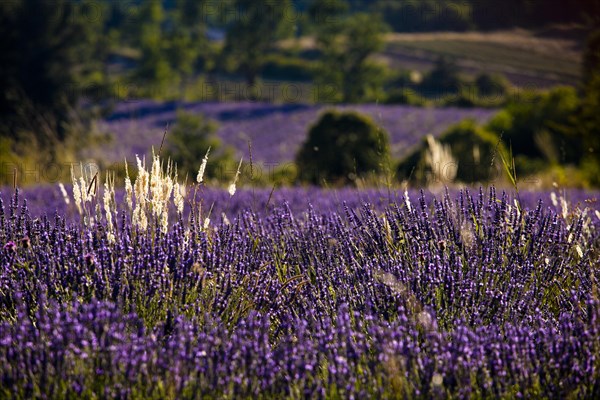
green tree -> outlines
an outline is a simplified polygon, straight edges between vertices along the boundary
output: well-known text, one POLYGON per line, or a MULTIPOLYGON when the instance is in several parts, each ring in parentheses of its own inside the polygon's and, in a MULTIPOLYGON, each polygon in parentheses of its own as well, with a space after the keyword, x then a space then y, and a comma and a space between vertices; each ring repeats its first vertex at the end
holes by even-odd
POLYGON ((325 29, 335 30, 342 17, 349 11, 349 6, 345 0, 313 0, 308 7, 308 13, 311 23, 321 31, 325 29))
POLYGON ((386 22, 397 32, 440 31, 464 31, 472 28, 471 13, 472 6, 467 2, 459 1, 423 0, 417 1, 399 1, 377 0, 372 2, 371 9, 381 14, 386 22))
POLYGON ((182 77, 184 81, 194 74, 195 70, 201 68, 205 69, 209 67, 213 57, 206 35, 207 23, 206 7, 208 6, 207 0, 177 0, 177 7, 173 13, 173 23, 170 34, 167 38, 169 42, 169 50, 167 56, 172 66, 182 77))
POLYGON ((579 105, 579 100, 576 90, 570 87, 558 87, 546 93, 538 94, 526 99, 514 100, 508 104, 502 112, 491 120, 487 127, 498 135, 503 137, 503 141, 510 144, 515 155, 520 155, 532 159, 538 159, 554 163, 577 163, 581 155, 581 142, 566 133, 566 127, 570 126, 572 117, 577 112, 579 105))
POLYGON ((576 124, 575 131, 578 138, 582 141, 583 153, 581 159, 581 165, 589 180, 593 185, 600 186, 600 118, 598 110, 600 110, 600 73, 596 73, 590 80, 586 88, 584 96, 581 103, 581 106, 576 116, 576 124))
POLYGON ((466 120, 449 128, 440 138, 440 142, 445 145, 449 145, 458 163, 458 167, 456 179, 464 183, 487 182, 498 177, 498 165, 493 165, 494 161, 500 161, 500 156, 497 152, 504 151, 504 147, 500 145, 498 136, 482 127, 478 126, 474 120, 466 120))
POLYGON ((217 177, 220 170, 224 167, 224 163, 231 163, 233 158, 233 151, 228 147, 223 146, 222 142, 215 134, 218 128, 216 122, 207 119, 202 115, 197 115, 179 110, 177 114, 176 123, 167 136, 166 155, 177 164, 179 176, 183 177, 187 176, 190 181, 195 181, 198 170, 206 153, 210 147, 209 163, 207 163, 204 178, 208 179, 217 177))
POLYGON ((14 138, 21 132, 30 132, 40 144, 47 145, 66 139, 69 131, 68 127, 74 111, 78 109, 78 101, 82 92, 79 85, 95 70, 90 60, 95 56, 96 45, 102 22, 102 12, 91 13, 94 3, 87 1, 56 0, 51 2, 39 0, 0 1, 0 83, 0 135, 14 138))
POLYGON ((473 19, 479 29, 487 30, 522 25, 526 22, 533 12, 533 2, 525 0, 507 0, 500 2, 492 0, 480 0, 476 1, 472 1, 473 12, 473 19))
POLYGON ((325 181, 329 183, 350 183, 356 178, 371 173, 379 173, 383 171, 386 163, 389 159, 389 140, 387 132, 380 128, 368 117, 355 112, 345 112, 329 111, 322 115, 318 122, 310 128, 307 139, 297 154, 296 161, 300 180, 306 182, 319 185, 325 181))
POLYGON ((432 169, 443 177, 447 170, 456 170, 455 180, 466 183, 488 183, 500 176, 500 171, 496 162, 500 160, 499 152, 505 152, 504 148, 495 134, 480 126, 473 120, 467 119, 451 127, 439 137, 439 143, 443 146, 449 148, 452 156, 451 165, 431 165, 426 159, 426 154, 429 149, 429 142, 424 139, 418 148, 400 162, 397 172, 399 179, 411 181, 418 184, 427 184, 432 174, 432 169))
POLYGON ((137 23, 135 30, 138 39, 134 43, 141 50, 141 56, 133 78, 145 89, 151 89, 151 96, 160 98, 171 97, 173 89, 179 85, 180 94, 184 92, 186 86, 194 75, 196 71, 207 66, 212 58, 211 50, 206 35, 206 15, 204 15, 204 0, 178 0, 172 9, 164 9, 162 0, 150 0, 139 6, 136 19, 137 23))
POLYGON ((420 85, 420 89, 427 95, 446 95, 459 93, 463 84, 463 82, 459 74, 459 69, 455 62, 445 57, 439 57, 433 69, 424 78, 420 85))
POLYGON ((225 44, 223 50, 223 56, 229 69, 234 70, 242 74, 249 86, 254 86, 264 64, 266 55, 276 40, 291 34, 291 25, 286 13, 290 10, 291 4, 289 0, 234 0, 232 6, 234 13, 227 30, 225 44))
POLYGON ((578 122, 576 116, 581 107, 581 100, 576 90, 571 87, 558 87, 544 93, 534 92, 512 100, 486 125, 487 129, 502 137, 503 142, 511 147, 514 158, 517 176, 523 176, 540 173, 552 166, 556 167, 567 164, 574 165, 580 164, 584 150, 581 138, 576 134, 578 122))
POLYGON ((479 95, 485 97, 498 98, 504 96, 508 90, 509 84, 505 77, 501 75, 496 74, 480 73, 475 80, 475 84, 477 88, 479 95))
POLYGON ((139 16, 140 25, 139 38, 139 45, 141 53, 141 57, 138 64, 135 75, 136 80, 141 84, 152 89, 154 91, 158 91, 158 94, 162 94, 169 84, 176 80, 175 72, 172 68, 166 55, 168 44, 163 31, 163 24, 166 18, 165 11, 163 8, 161 0, 150 0, 141 6, 139 16))
POLYGON ((317 43, 322 55, 315 79, 318 86, 328 85, 334 87, 338 97, 330 100, 340 100, 346 103, 353 103, 375 99, 380 96, 385 74, 384 68, 372 61, 371 56, 384 47, 382 35, 386 28, 385 24, 376 16, 363 13, 357 13, 346 18, 337 25, 336 29, 332 30, 332 25, 327 25, 321 28, 317 36, 317 43))
POLYGON ((576 140, 580 140, 582 144, 581 166, 590 183, 597 186, 600 185, 600 151, 600 35, 600 30, 596 30, 591 32, 587 41, 584 57, 582 95, 580 105, 573 119, 573 127, 572 131, 576 140))
POLYGON ((584 88, 590 84, 594 77, 600 70, 600 29, 596 29, 589 34, 587 39, 583 57, 583 82, 584 88))

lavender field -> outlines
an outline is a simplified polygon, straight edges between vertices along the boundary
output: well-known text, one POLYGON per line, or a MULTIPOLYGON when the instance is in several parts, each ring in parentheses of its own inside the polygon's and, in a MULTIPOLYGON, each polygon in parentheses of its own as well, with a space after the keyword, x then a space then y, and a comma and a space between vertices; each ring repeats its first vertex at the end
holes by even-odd
POLYGON ((155 167, 146 173, 140 168, 136 181, 116 190, 109 181, 96 195, 84 178, 68 188, 66 200, 56 187, 40 187, 21 192, 3 189, 0 215, 0 398, 13 398, 415 398, 597 398, 600 394, 600 299, 598 294, 600 255, 600 210, 595 193, 576 191, 553 193, 504 193, 491 189, 418 192, 294 189, 271 191, 244 189, 234 193, 189 187, 185 198, 173 176, 155 167))
MULTIPOLYGON (((276 209, 285 208, 295 216, 300 217, 311 208, 320 214, 343 213, 346 207, 357 211, 366 204, 378 212, 383 212, 388 207, 404 200, 404 192, 397 189, 376 188, 360 189, 350 188, 324 189, 316 187, 281 187, 274 190, 270 188, 255 188, 249 187, 238 187, 235 196, 230 196, 226 190, 217 188, 203 187, 197 194, 198 201, 206 213, 212 207, 212 214, 218 221, 223 214, 235 217, 248 210, 260 217, 268 216, 276 209)), ((523 207, 534 209, 541 200, 543 209, 553 213, 563 213, 563 206, 559 199, 564 199, 567 209, 581 209, 600 210, 600 192, 595 190, 565 189, 557 191, 535 191, 521 190, 518 196, 508 189, 509 201, 514 207, 514 201, 518 198, 523 207)), ((52 219, 57 213, 68 223, 79 223, 81 218, 72 199, 67 205, 58 185, 40 185, 19 189, 22 198, 27 200, 27 206, 32 215, 39 217, 45 215, 52 219)), ((459 187, 444 189, 408 189, 407 194, 412 198, 418 198, 422 193, 428 204, 447 192, 453 197, 460 195, 459 187)), ((0 188, 0 198, 6 204, 10 204, 15 192, 11 187, 0 188)), ((115 190, 115 201, 122 206, 125 202, 125 189, 118 186, 115 190)), ((191 209, 186 205, 183 214, 187 218, 191 209)), ((72 184, 65 185, 68 194, 72 193, 72 184)), ((172 211, 171 216, 176 217, 172 211)))
POLYGON ((551 2, 538 0, 491 1, 287 0, 15 0, 0 2, 0 400, 241 400, 373 400, 600 399, 600 79, 600 1, 551 2))
MULTIPOLYGON (((224 143, 233 147, 240 155, 247 154, 250 140, 255 161, 265 163, 284 163, 293 161, 296 153, 305 138, 309 127, 318 120, 319 114, 330 107, 323 105, 287 104, 277 105, 253 102, 239 103, 188 103, 178 102, 162 103, 146 100, 119 103, 108 118, 98 123, 98 130, 112 134, 111 142, 96 148, 84 150, 82 156, 110 162, 119 162, 136 154, 149 156, 152 146, 159 147, 167 124, 172 126, 176 119, 176 111, 180 109, 196 114, 203 114, 219 123, 217 135, 224 143)), ((451 125, 459 122, 466 118, 472 118, 479 122, 486 122, 496 111, 485 109, 419 108, 419 107, 366 104, 355 106, 342 106, 337 108, 356 110, 367 115, 389 132, 393 157, 402 157, 427 134, 439 135, 451 125)))

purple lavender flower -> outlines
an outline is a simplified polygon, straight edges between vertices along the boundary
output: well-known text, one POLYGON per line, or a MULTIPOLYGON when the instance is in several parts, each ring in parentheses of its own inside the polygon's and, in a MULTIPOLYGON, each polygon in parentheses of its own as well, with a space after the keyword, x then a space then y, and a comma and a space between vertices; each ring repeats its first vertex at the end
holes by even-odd
POLYGON ((17 250, 17 246, 14 241, 8 241, 3 247, 4 250, 10 253, 15 253, 17 250))

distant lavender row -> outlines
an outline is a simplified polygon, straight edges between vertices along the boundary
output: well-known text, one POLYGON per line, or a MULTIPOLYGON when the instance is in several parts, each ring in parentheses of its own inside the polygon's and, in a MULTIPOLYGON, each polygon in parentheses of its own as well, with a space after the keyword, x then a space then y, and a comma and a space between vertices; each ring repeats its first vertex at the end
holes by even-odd
MULTIPOLYGON (((295 214, 302 214, 310 205, 320 213, 341 212, 344 201, 350 209, 357 209, 368 203, 377 210, 382 210, 390 204, 403 199, 403 192, 396 189, 372 189, 361 190, 349 188, 331 189, 324 189, 313 187, 285 187, 272 190, 267 188, 240 188, 232 198, 225 189, 203 188, 196 196, 201 201, 206 213, 212 208, 212 215, 219 221, 223 212, 230 218, 234 218, 245 210, 264 216, 271 210, 286 205, 295 214)), ((66 204, 58 185, 33 186, 20 190, 27 200, 32 215, 38 217, 45 215, 52 217, 56 212, 70 221, 78 221, 79 217, 73 203, 70 184, 66 186, 70 199, 70 205, 66 204)), ((600 191, 571 189, 557 191, 554 195, 563 196, 571 210, 577 207, 600 210, 600 191)), ((561 205, 554 206, 551 191, 521 191, 518 197, 524 208, 535 208, 540 200, 544 208, 549 208, 556 212, 561 212, 561 205)), ((15 190, 6 187, 0 190, 0 199, 9 202, 15 190)), ((441 193, 438 189, 433 193, 425 188, 424 193, 429 205, 433 198, 441 193)), ((124 190, 117 188, 116 195, 122 209, 124 190)), ((411 188, 408 192, 411 197, 417 198, 421 191, 411 188)), ((509 189, 508 194, 513 205, 517 196, 509 189)), ((459 189, 448 189, 453 196, 459 189)), ((190 211, 187 203, 184 210, 190 211)))
MULTIPOLYGON (((176 122, 176 109, 183 109, 189 112, 205 115, 219 122, 218 136, 227 144, 235 148, 240 155, 248 153, 248 141, 252 141, 253 157, 257 162, 272 163, 283 163, 293 161, 297 150, 304 140, 310 125, 316 122, 320 113, 330 107, 321 105, 288 104, 278 105, 248 102, 242 103, 222 103, 214 102, 192 103, 180 103, 176 102, 160 103, 148 100, 135 101, 116 105, 114 113, 104 121, 99 122, 99 129, 113 134, 112 142, 95 149, 83 151, 83 156, 115 162, 132 157, 132 154, 149 154, 151 147, 160 145, 165 127, 176 122)), ((479 122, 487 121, 495 112, 487 109, 418 108, 407 106, 401 106, 366 104, 367 105, 343 106, 339 108, 356 110, 369 115, 390 133, 393 156, 402 156, 423 137, 428 134, 439 135, 449 126, 467 118, 473 118, 479 122)))
MULTIPOLYGON (((540 205, 516 208, 509 196, 492 189, 483 191, 385 197, 385 205, 362 206, 361 192, 339 191, 353 204, 347 207, 331 194, 308 190, 320 208, 291 208, 279 202, 260 215, 248 211, 207 230, 200 221, 181 218, 166 231, 159 230, 159 220, 148 231, 135 230, 125 217, 116 230, 116 240, 111 242, 102 223, 89 227, 66 223, 62 216, 34 218, 21 196, 14 196, 0 206, 0 398, 357 398, 597 398, 600 394, 600 301, 598 297, 600 254, 600 225, 591 223, 598 215, 580 212, 568 203, 569 213, 540 205)), ((248 191, 238 196, 251 205, 252 193, 248 191)), ((217 191, 218 202, 229 201, 217 191)), ((523 203, 535 200, 524 194, 523 203)))

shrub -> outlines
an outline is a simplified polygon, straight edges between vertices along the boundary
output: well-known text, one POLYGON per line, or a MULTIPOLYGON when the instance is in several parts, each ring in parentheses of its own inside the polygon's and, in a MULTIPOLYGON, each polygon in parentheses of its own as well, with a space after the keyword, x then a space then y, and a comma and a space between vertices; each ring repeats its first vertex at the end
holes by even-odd
POLYGON ((443 148, 450 148, 451 155, 446 163, 438 161, 433 163, 427 161, 427 153, 432 151, 431 140, 424 139, 420 146, 402 161, 398 167, 397 174, 400 179, 407 180, 420 184, 431 184, 431 176, 448 180, 452 180, 455 175, 456 180, 464 183, 489 182, 498 177, 499 173, 495 161, 500 159, 496 153, 504 150, 496 135, 479 126, 472 120, 466 120, 449 128, 439 139, 439 144, 443 148), (449 176, 450 172, 454 173, 449 176))
POLYGON ((459 76, 457 67, 451 62, 440 59, 434 69, 425 78, 420 86, 420 90, 424 95, 437 98, 439 104, 443 106, 450 106, 467 108, 474 107, 498 107, 506 103, 505 99, 508 88, 508 82, 501 76, 497 75, 481 74, 473 81, 468 81, 463 79, 459 76))
POLYGON ((319 30, 316 40, 317 45, 322 54, 320 61, 315 69, 315 82, 317 86, 331 86, 337 89, 335 94, 326 100, 341 101, 345 103, 355 103, 379 99, 382 94, 382 88, 387 71, 385 66, 372 60, 372 56, 383 49, 385 45, 382 34, 386 31, 387 27, 383 22, 378 21, 378 17, 371 14, 358 13, 342 20, 340 24, 335 27, 328 25, 319 30))
POLYGON ((177 113, 177 119, 176 123, 172 129, 167 135, 167 156, 177 164, 179 176, 184 177, 187 175, 191 180, 195 180, 196 174, 204 156, 210 147, 210 156, 211 162, 207 164, 204 176, 209 179, 218 177, 218 173, 225 163, 233 163, 233 151, 228 147, 224 147, 219 138, 215 135, 218 125, 213 121, 207 120, 203 115, 196 115, 180 110, 177 113))
POLYGON ((412 89, 408 87, 403 87, 405 88, 394 89, 390 91, 388 96, 386 100, 386 104, 402 104, 414 106, 424 106, 428 103, 424 98, 412 89))
POLYGON ((298 174, 298 180, 315 184, 321 184, 325 181, 329 183, 344 184, 369 173, 378 173, 382 171, 383 161, 389 159, 389 143, 388 134, 374 123, 370 118, 355 112, 339 112, 332 110, 323 114, 318 122, 310 128, 307 139, 297 155, 296 160, 299 169, 298 174))
POLYGON ((502 75, 494 74, 483 73, 478 75, 475 81, 475 85, 477 89, 480 96, 493 99, 497 99, 503 96, 507 93, 509 85, 507 80, 502 75))
POLYGON ((470 108, 480 106, 478 91, 476 87, 472 85, 468 84, 466 85, 461 85, 458 90, 458 93, 454 94, 449 94, 444 97, 440 103, 444 106, 449 106, 465 108, 470 108))
POLYGON ((0 126, 0 185, 15 185, 22 187, 34 184, 39 184, 69 179, 65 169, 57 166, 66 165, 73 160, 73 139, 69 139, 60 146, 43 143, 37 139, 35 132, 20 131, 11 136, 5 135, 0 126))
POLYGON ((582 143, 582 155, 580 159, 580 167, 587 179, 589 183, 596 186, 600 185, 600 174, 597 173, 600 168, 600 119, 598 111, 600 104, 600 55, 600 30, 597 25, 595 30, 589 33, 586 44, 583 59, 583 94, 578 111, 573 119, 574 125, 571 136, 582 143))
POLYGON ((304 81, 308 81, 312 78, 313 68, 310 62, 300 58, 287 57, 280 55, 272 54, 265 58, 265 62, 262 73, 263 77, 270 79, 281 80, 304 81))
POLYGON ((440 57, 437 61, 435 66, 424 78, 420 86, 421 91, 427 95, 431 95, 436 96, 441 94, 444 95, 458 93, 463 82, 459 75, 459 70, 456 63, 444 57, 440 57))
POLYGON ((499 159, 495 152, 502 150, 497 136, 485 129, 477 125, 474 120, 466 120, 450 128, 441 136, 440 141, 444 144, 449 145, 455 158, 458 162, 457 180, 468 183, 481 182, 488 182, 498 176, 498 172, 493 164, 494 158, 499 159))
POLYGON ((510 144, 515 155, 521 155, 531 158, 538 158, 548 162, 577 163, 581 155, 581 144, 578 139, 567 134, 572 116, 576 111, 579 105, 579 100, 575 89, 571 87, 559 87, 545 93, 540 93, 528 96, 526 100, 515 100, 508 104, 504 111, 490 121, 487 126, 489 130, 503 137, 503 141, 510 144))
POLYGON ((2 162, 2 169, 0 172, 0 185, 4 185, 13 184, 14 180, 12 168, 13 170, 21 164, 21 160, 19 156, 15 154, 12 148, 14 143, 10 138, 0 136, 0 159, 2 162))

